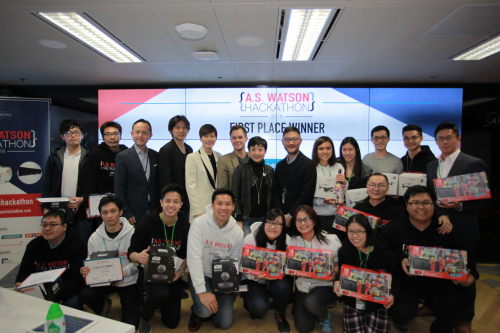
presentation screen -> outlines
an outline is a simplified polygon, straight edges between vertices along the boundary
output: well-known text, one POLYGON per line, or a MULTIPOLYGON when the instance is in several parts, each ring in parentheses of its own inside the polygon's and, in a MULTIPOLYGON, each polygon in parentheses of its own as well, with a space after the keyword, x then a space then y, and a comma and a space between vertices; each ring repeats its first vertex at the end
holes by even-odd
POLYGON ((223 154, 232 152, 229 129, 236 124, 244 126, 248 132, 248 137, 261 136, 268 141, 266 163, 273 166, 287 155, 281 140, 283 130, 290 125, 299 128, 303 142, 300 149, 306 156, 311 157, 314 141, 321 136, 328 136, 333 140, 337 157, 341 141, 350 135, 358 141, 362 156, 375 150, 369 138, 371 129, 379 125, 384 125, 390 129, 390 141, 386 150, 401 158, 406 152, 401 131, 406 124, 414 124, 422 126, 424 139, 421 145, 428 145, 435 155, 440 155, 433 136, 435 126, 444 121, 454 122, 461 130, 462 104, 462 88, 200 88, 195 89, 155 89, 99 90, 99 126, 110 120, 115 120, 123 126, 122 143, 130 147, 134 144, 131 135, 132 124, 141 117, 151 122, 153 135, 147 147, 157 150, 172 139, 168 126, 169 119, 176 115, 184 115, 188 118, 191 128, 186 141, 195 151, 200 148, 199 129, 203 124, 212 124, 218 131, 217 141, 213 149, 223 154))

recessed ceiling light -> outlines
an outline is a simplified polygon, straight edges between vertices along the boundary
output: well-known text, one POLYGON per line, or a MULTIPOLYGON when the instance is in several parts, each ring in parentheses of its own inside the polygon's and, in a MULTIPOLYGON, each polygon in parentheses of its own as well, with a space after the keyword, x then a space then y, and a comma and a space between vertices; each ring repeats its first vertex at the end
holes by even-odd
POLYGON ((236 39, 236 43, 243 46, 256 46, 260 45, 264 43, 264 41, 262 38, 255 36, 244 36, 236 39))
POLYGON ((142 62, 142 60, 128 50, 113 38, 109 36, 91 22, 78 13, 74 12, 38 12, 37 14, 43 18, 90 47, 103 55, 109 59, 118 63, 123 63, 142 62))
POLYGON ((68 47, 68 45, 64 43, 54 40, 50 40, 40 39, 42 40, 38 40, 38 43, 43 46, 54 49, 64 49, 68 47))
POLYGON ((471 49, 462 52, 457 56, 453 57, 452 60, 481 60, 492 56, 500 51, 500 35, 489 38, 471 49))

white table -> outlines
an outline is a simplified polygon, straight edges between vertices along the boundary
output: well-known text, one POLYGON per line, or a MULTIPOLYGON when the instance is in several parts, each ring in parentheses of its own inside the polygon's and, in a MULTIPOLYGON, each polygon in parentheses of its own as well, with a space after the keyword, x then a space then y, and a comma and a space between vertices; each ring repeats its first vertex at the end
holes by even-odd
MULTIPOLYGON (((38 298, 0 287, 0 332, 23 333, 45 322, 45 319, 49 308, 52 303, 38 298)), ((93 332, 120 333, 131 333, 135 332, 134 326, 82 311, 77 310, 61 305, 62 313, 89 319, 97 320, 99 322, 84 332, 93 332)))

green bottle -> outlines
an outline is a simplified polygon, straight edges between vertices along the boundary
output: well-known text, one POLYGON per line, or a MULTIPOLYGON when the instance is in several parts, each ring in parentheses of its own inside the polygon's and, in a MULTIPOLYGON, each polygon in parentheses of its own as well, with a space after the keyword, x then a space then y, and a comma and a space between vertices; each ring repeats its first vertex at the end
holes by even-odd
POLYGON ((66 328, 64 315, 58 303, 52 303, 49 309, 47 314, 44 332, 47 333, 65 333, 66 328))

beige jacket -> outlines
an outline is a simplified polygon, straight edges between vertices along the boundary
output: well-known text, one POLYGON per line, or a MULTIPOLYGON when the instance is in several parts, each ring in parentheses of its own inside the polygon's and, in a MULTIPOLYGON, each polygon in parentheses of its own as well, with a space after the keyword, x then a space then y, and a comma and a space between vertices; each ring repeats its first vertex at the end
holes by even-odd
MULTIPOLYGON (((222 188, 231 189, 232 183, 232 179, 234 172, 235 168, 240 165, 237 155, 233 152, 222 156, 219 161, 218 165, 217 180, 217 184, 218 184, 217 188, 222 188)), ((247 155, 248 157, 248 152, 247 155)))

